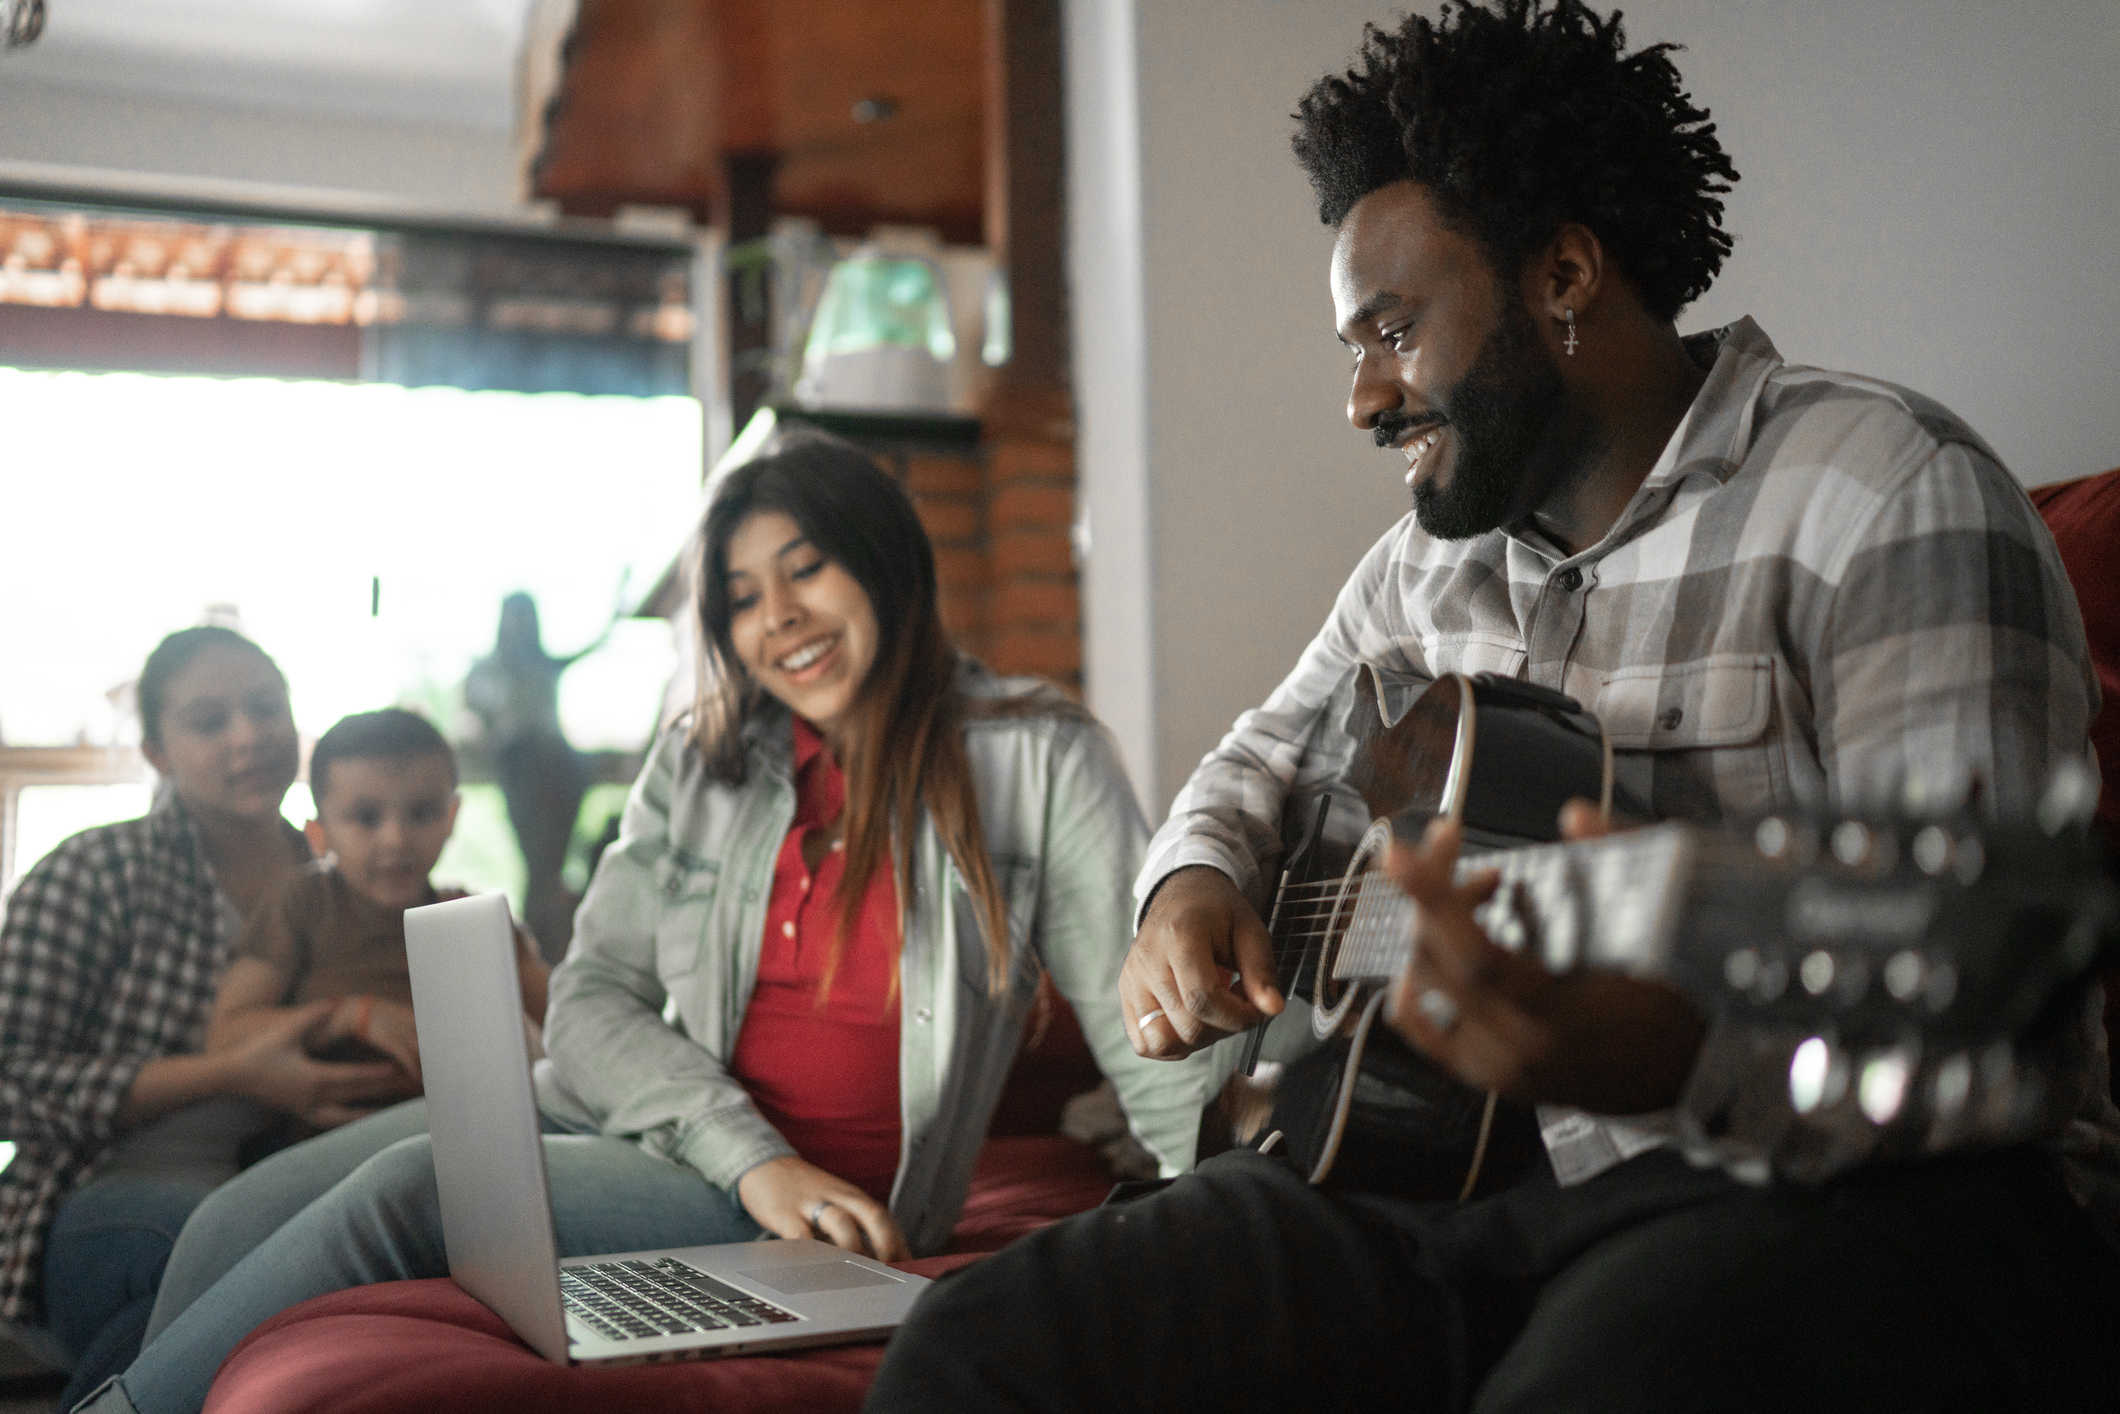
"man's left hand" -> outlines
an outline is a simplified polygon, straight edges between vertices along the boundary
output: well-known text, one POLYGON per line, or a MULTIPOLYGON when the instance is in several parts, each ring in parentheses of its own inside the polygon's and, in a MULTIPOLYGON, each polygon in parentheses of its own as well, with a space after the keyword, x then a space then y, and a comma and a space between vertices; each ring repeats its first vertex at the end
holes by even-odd
MULTIPOLYGON (((1535 959, 1497 946, 1473 917, 1473 909, 1491 897, 1498 884, 1492 871, 1473 875, 1461 886, 1452 878, 1462 840, 1457 826, 1438 819, 1418 846, 1394 845, 1386 867, 1390 875, 1420 906, 1413 965, 1394 983, 1384 1016, 1398 1034, 1468 1085, 1527 1103, 1567 1104, 1595 1113, 1621 1115, 1649 1112, 1675 1105, 1705 1035, 1703 1019, 1683 994, 1670 984, 1591 969, 1551 974, 1535 959)), ((1564 837, 1593 838, 1606 832, 1594 809, 1573 801, 1561 814, 1564 837)))

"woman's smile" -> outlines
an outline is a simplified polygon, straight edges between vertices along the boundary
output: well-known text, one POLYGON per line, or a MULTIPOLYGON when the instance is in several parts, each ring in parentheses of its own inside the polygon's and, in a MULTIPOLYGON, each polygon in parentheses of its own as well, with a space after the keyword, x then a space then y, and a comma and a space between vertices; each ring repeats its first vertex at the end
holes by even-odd
POLYGON ((821 679, 832 667, 834 651, 844 636, 838 632, 832 632, 809 639, 793 650, 776 659, 775 667, 793 682, 805 684, 821 679))

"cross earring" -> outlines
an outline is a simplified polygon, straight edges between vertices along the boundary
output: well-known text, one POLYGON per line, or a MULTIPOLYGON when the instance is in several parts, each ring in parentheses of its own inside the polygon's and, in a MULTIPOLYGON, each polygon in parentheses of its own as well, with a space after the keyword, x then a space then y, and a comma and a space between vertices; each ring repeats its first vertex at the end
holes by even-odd
POLYGON ((1566 353, 1570 356, 1574 355, 1579 342, 1577 338, 1575 326, 1575 317, 1573 309, 1565 310, 1565 317, 1567 325, 1564 347, 1566 353))

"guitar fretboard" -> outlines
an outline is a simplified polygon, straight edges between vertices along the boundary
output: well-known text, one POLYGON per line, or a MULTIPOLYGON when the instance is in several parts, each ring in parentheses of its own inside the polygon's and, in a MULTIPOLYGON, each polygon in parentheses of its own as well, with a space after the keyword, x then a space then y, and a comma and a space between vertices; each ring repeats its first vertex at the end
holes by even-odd
MULTIPOLYGON (((1689 837, 1683 826, 1666 825, 1590 841, 1491 852, 1460 860, 1459 878, 1489 869, 1501 872, 1501 887, 1474 915, 1496 942, 1514 950, 1531 950, 1553 972, 1589 963, 1639 974, 1659 974, 1667 964, 1690 853, 1689 837)), ((1418 908, 1386 875, 1370 871, 1350 886, 1351 908, 1322 910, 1346 919, 1331 975, 1339 981, 1382 981, 1399 975, 1410 961, 1418 908)))

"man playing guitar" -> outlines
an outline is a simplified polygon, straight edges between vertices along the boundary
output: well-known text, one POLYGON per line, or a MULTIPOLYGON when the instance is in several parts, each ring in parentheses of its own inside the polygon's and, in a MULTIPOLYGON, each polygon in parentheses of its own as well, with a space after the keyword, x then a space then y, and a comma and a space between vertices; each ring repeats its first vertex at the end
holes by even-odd
MULTIPOLYGON (((1355 359, 1348 417, 1403 457, 1415 509, 1365 556, 1291 675, 1202 762, 1151 847, 1121 999, 1139 1052, 1175 1059, 1250 1029, 1285 1006, 1265 925, 1287 796, 1314 748, 1328 696, 1357 662, 1415 680, 1486 671, 1567 693, 1604 719, 1625 785, 1658 816, 1716 822, 1802 807, 1860 807, 1977 788, 1984 812, 2024 816, 2056 763, 2081 754, 2096 692, 2073 599, 2050 539, 2023 491, 1976 435, 1933 401, 1874 380, 1788 365, 1753 321, 1682 339, 1674 317, 1707 288, 1730 248, 1718 196, 1737 175, 1660 45, 1628 55, 1619 25, 1571 0, 1497 0, 1369 32, 1355 69, 1320 81, 1301 102, 1294 145, 1336 239, 1330 279, 1339 336, 1355 359)), ((1492 886, 1454 876, 1458 836, 1441 824, 1388 863, 1423 912, 1415 962, 1390 993, 1384 1024, 1458 1081, 1542 1110, 1548 1156, 1499 1191, 1463 1203, 1313 1187, 1285 1160, 1238 1148, 1155 1194, 1053 1226, 936 1288, 891 1347, 869 1409, 1317 1410, 2104 1409, 2120 1404, 2120 1125, 2093 1010, 2068 1020, 2073 1057, 2050 1077, 2065 1102, 2024 1142, 1893 1166, 1822 1157, 1803 1184, 1687 1160, 1682 1107, 1703 1053, 1704 1017, 1671 985, 1587 969, 1556 973, 1493 943, 1471 914, 1492 886)))

